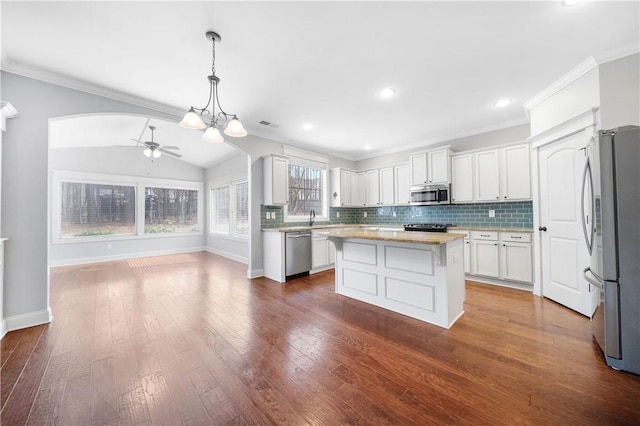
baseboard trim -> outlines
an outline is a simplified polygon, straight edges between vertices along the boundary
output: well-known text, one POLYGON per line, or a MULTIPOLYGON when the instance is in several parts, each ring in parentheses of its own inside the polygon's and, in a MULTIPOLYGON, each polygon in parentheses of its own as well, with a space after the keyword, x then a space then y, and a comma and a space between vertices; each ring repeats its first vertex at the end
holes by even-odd
POLYGON ((248 260, 247 257, 242 256, 229 252, 222 250, 221 250, 208 247, 206 249, 207 252, 221 256, 244 264, 248 264, 248 260))
POLYGON ((476 282, 484 284, 489 284, 504 287, 531 292, 533 291, 533 284, 516 282, 512 281, 507 281, 498 279, 494 279, 486 277, 465 274, 465 281, 471 281, 476 282))
POLYGON ((97 263, 147 257, 198 252, 205 251, 208 249, 203 246, 196 247, 181 249, 177 249, 153 251, 136 253, 122 254, 115 255, 83 258, 70 259, 58 261, 50 261, 50 267, 69 266, 93 263, 97 263))
POLYGON ((264 269, 257 269, 253 270, 248 270, 247 273, 247 278, 251 279, 263 277, 264 275, 264 269))
POLYGON ((50 323, 53 319, 51 312, 51 307, 47 308, 47 309, 9 317, 3 319, 4 330, 5 330, 2 336, 8 332, 18 330, 43 324, 50 323))

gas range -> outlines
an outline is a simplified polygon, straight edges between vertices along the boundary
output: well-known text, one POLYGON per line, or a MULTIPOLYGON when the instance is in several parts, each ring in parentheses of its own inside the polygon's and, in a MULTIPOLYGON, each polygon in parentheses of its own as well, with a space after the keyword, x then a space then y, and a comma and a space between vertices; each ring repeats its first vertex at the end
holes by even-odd
POLYGON ((408 224, 404 226, 404 230, 407 231, 433 232, 447 232, 448 228, 455 225, 447 224, 408 224))

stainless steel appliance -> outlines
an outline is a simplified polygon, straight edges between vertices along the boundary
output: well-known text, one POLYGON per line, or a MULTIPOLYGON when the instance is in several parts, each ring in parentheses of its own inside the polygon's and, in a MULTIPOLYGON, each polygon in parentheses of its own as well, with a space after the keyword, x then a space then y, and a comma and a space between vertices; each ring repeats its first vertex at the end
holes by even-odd
POLYGON ((310 271, 312 262, 311 257, 311 231, 297 231, 293 232, 285 232, 285 275, 287 280, 291 277, 298 276, 302 274, 306 274, 310 271))
POLYGON ((414 185, 410 187, 410 203, 413 205, 439 205, 450 204, 450 184, 422 184, 420 185, 414 185))
POLYGON ((587 160, 585 166, 582 197, 584 234, 586 243, 591 256, 590 266, 584 269, 584 277, 591 284, 600 288, 600 303, 592 319, 594 337, 603 351, 607 364, 614 368, 640 374, 640 128, 636 126, 625 126, 617 129, 599 132, 598 138, 594 138, 587 147, 587 160))
POLYGON ((407 231, 433 232, 442 232, 447 233, 448 227, 453 225, 439 224, 426 224, 410 224, 404 225, 404 230, 407 231))

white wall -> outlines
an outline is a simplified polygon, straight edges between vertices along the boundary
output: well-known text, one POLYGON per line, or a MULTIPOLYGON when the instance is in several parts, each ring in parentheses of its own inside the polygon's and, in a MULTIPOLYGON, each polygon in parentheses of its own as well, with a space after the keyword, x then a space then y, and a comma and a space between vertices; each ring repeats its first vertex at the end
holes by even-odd
MULTIPOLYGON (((247 178, 248 156, 242 152, 234 156, 217 163, 206 170, 206 198, 207 206, 210 206, 210 188, 230 183, 238 180, 247 178)), ((206 247, 208 251, 248 264, 249 252, 249 243, 248 239, 243 240, 224 236, 218 236, 208 233, 210 224, 207 223, 207 228, 206 247)))
POLYGON ((3 137, 2 180, 2 223, 4 235, 11 239, 6 243, 5 265, 4 313, 9 330, 49 321, 48 280, 47 210, 48 188, 48 122, 50 118, 89 113, 127 113, 149 115, 177 121, 179 117, 145 108, 12 74, 3 72, 1 82, 2 97, 13 104, 20 115, 7 122, 7 129, 3 137))
POLYGON ((354 164, 357 170, 362 170, 378 168, 408 162, 410 154, 418 151, 436 148, 442 146, 450 146, 453 151, 457 152, 516 142, 525 141, 529 136, 530 129, 528 124, 525 124, 471 136, 454 139, 444 142, 432 145, 426 145, 421 148, 415 148, 397 153, 375 157, 358 161, 354 164))
MULTIPOLYGON (((204 169, 165 155, 153 161, 142 155, 141 151, 118 147, 86 147, 78 148, 51 149, 49 153, 49 171, 75 171, 133 177, 188 181, 202 184, 204 180, 204 169)), ((108 241, 92 242, 80 241, 60 243, 49 243, 49 266, 56 266, 172 253, 202 250, 205 244, 205 233, 196 235, 126 239, 108 241)), ((205 211, 203 202, 201 229, 205 229, 205 211)), ((50 223, 50 233, 55 231, 54 224, 50 223)))
POLYGON ((640 125, 640 54, 635 54, 602 64, 599 71, 600 80, 601 116, 601 129, 609 129, 625 125, 640 125))

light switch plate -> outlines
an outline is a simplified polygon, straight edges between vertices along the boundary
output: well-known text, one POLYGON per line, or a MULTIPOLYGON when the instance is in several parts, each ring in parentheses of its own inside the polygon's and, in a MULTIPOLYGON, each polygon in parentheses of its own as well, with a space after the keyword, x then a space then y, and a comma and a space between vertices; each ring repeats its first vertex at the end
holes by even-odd
POLYGON ((490 218, 494 218, 495 216, 495 210, 489 210, 489 216, 490 218))
POLYGON ((364 212, 364 218, 368 217, 367 216, 367 212, 364 212))
POLYGON ((394 211, 393 210, 392 215, 393 217, 397 217, 397 213, 394 211))
POLYGON ((336 212, 336 217, 339 218, 340 216, 340 212, 336 212))

